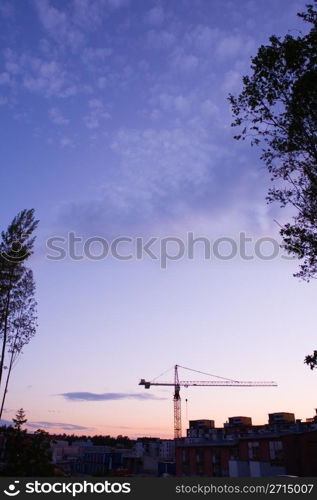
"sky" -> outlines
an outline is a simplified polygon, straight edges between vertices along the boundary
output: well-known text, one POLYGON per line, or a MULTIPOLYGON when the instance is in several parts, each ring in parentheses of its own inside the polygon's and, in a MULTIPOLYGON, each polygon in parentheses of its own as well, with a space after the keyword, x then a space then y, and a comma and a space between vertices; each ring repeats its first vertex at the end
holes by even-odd
MULTIPOLYGON (((268 412, 289 411, 303 419, 314 415, 316 376, 302 361, 315 347, 315 282, 301 282, 292 276, 299 266, 279 249, 279 225, 291 217, 291 213, 265 202, 270 177, 261 162, 259 150, 234 140, 228 94, 238 94, 243 76, 250 71, 250 59, 272 34, 283 35, 308 30, 295 13, 305 10, 302 0, 67 0, 63 2, 51 0, 0 1, 0 50, 1 201, 0 224, 2 229, 23 208, 35 208, 39 223, 35 252, 29 263, 36 278, 39 326, 36 335, 25 348, 14 369, 3 418, 9 422, 20 406, 26 410, 29 429, 43 428, 52 432, 173 437, 172 388, 156 386, 147 390, 137 384, 142 377, 150 381, 176 364, 237 380, 275 380, 279 387, 255 388, 188 387, 181 390, 183 431, 188 427, 188 419, 211 418, 220 427, 231 415, 251 416, 255 424, 266 423, 268 412), (248 238, 246 253, 241 250, 242 237, 248 238), (205 255, 206 240, 210 241, 212 255, 205 255), (190 238, 204 238, 193 245, 190 238)), ((207 378, 180 370, 181 380, 207 378)), ((157 380, 173 381, 172 369, 157 380)))

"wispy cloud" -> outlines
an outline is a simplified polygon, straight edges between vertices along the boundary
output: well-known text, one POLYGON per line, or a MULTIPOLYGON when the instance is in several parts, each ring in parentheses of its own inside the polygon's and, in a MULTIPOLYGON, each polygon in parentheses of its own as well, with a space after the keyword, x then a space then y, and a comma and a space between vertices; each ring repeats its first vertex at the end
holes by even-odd
POLYGON ((89 64, 89 63, 93 64, 97 64, 104 61, 107 58, 111 56, 112 52, 113 52, 111 48, 96 48, 88 47, 83 51, 82 58, 84 62, 84 63, 89 64))
POLYGON ((250 55, 254 51, 255 47, 254 40, 250 37, 238 34, 236 35, 232 35, 222 34, 219 38, 216 48, 216 53, 219 57, 223 59, 236 56, 243 57, 250 55))
POLYGON ((158 26, 162 24, 164 20, 164 12, 162 6, 158 5, 148 11, 145 16, 145 21, 146 23, 151 25, 158 26))
MULTIPOLYGON (((44 421, 29 421, 24 425, 30 429, 58 429, 66 431, 88 431, 93 428, 85 426, 75 424, 58 422, 44 421)), ((0 425, 13 426, 13 422, 5 419, 1 419, 0 425)))
POLYGON ((12 420, 10 421, 5 419, 1 419, 0 421, 0 425, 5 426, 12 426, 13 424, 12 420))
POLYGON ((75 424, 56 422, 42 421, 38 421, 36 422, 28 422, 26 425, 27 427, 35 429, 45 428, 46 429, 52 429, 54 428, 63 430, 74 431, 78 430, 79 431, 86 431, 91 430, 91 428, 86 426, 83 426, 75 424))
POLYGON ((89 113, 84 117, 84 121, 88 129, 97 129, 101 125, 102 121, 111 118, 110 113, 106 109, 105 105, 103 103, 100 99, 93 98, 88 101, 89 113))
MULTIPOLYGON (((228 152, 220 145, 212 141, 198 120, 193 125, 165 128, 129 129, 123 128, 112 135, 111 148, 115 161, 115 170, 110 172, 107 179, 99 189, 99 197, 87 202, 68 203, 61 207, 60 222, 86 234, 94 232, 102 233, 115 230, 117 236, 121 233, 130 234, 143 233, 153 229, 157 223, 165 225, 167 220, 174 221, 194 213, 205 201, 209 206, 216 206, 220 197, 224 199, 224 193, 211 195, 217 162, 228 160, 228 152)), ((178 105, 182 104, 180 99, 178 105)))
POLYGON ((128 4, 128 0, 73 0, 69 2, 65 10, 63 3, 57 3, 56 6, 50 0, 33 0, 36 11, 40 22, 43 28, 53 41, 63 48, 69 47, 72 51, 77 51, 83 47, 87 42, 87 33, 95 31, 99 29, 109 10, 119 8, 128 4))
POLYGON ((129 5, 130 0, 107 0, 108 5, 111 7, 116 9, 117 8, 124 7, 128 5, 129 5))
POLYGON ((58 125, 65 125, 69 124, 69 119, 65 118, 62 113, 58 108, 57 108, 54 107, 49 110, 49 115, 50 117, 53 122, 54 123, 58 125))
POLYGON ((77 93, 77 89, 73 82, 72 76, 61 62, 53 56, 47 57, 41 57, 32 55, 25 53, 20 54, 7 47, 4 51, 5 71, 3 74, 3 82, 15 88, 20 86, 25 89, 31 92, 37 92, 47 97, 53 96, 64 97, 70 96, 77 93))
POLYGON ((63 136, 62 138, 61 136, 59 143, 62 148, 71 147, 75 146, 74 145, 74 141, 71 138, 67 136, 63 136))
MULTIPOLYGON (((68 45, 73 49, 79 48, 84 42, 84 36, 80 29, 73 23, 70 17, 65 10, 58 9, 51 4, 48 0, 34 0, 34 5, 35 5, 39 20, 43 28, 54 41, 60 44, 68 45)), ((78 11, 78 18, 82 17, 82 13, 80 10, 80 2, 75 2, 78 6, 77 13, 78 11)))
POLYGON ((72 401, 109 401, 126 399, 145 400, 156 400, 167 399, 165 398, 161 398, 151 394, 143 393, 137 394, 139 393, 102 393, 100 394, 88 392, 71 392, 67 393, 60 394, 67 400, 72 401))

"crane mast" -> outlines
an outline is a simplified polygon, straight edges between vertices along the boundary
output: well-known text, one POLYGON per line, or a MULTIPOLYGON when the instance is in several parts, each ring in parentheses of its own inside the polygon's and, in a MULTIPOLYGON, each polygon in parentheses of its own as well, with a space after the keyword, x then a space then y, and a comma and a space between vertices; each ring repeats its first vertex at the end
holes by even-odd
POLYGON ((177 439, 182 437, 181 414, 181 405, 180 388, 178 372, 178 365, 175 365, 174 370, 174 395, 173 399, 174 407, 174 438, 177 439))
POLYGON ((181 404, 180 389, 181 387, 200 386, 211 386, 234 387, 276 387, 277 383, 273 381, 266 382, 264 381, 241 381, 224 378, 215 375, 207 374, 217 378, 219 380, 199 381, 179 381, 178 367, 199 373, 204 373, 184 367, 176 364, 174 367, 174 382, 163 382, 147 381, 144 379, 140 379, 139 385, 143 385, 147 390, 152 386, 170 386, 174 387, 173 403, 174 409, 174 438, 178 439, 182 437, 181 412, 181 404))

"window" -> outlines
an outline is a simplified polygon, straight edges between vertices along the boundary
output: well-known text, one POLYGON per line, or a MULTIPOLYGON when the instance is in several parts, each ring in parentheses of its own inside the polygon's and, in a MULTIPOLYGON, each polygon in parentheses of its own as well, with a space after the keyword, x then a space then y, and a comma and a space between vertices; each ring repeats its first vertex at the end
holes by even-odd
POLYGON ((198 450, 196 453, 196 463, 200 463, 203 462, 203 454, 202 450, 198 450))
POLYGON ((269 447, 270 459, 274 461, 281 461, 283 458, 283 445, 281 441, 270 441, 269 443, 269 447))
POLYGON ((249 459, 252 460, 259 460, 259 442, 253 441, 252 442, 248 442, 248 449, 249 459))

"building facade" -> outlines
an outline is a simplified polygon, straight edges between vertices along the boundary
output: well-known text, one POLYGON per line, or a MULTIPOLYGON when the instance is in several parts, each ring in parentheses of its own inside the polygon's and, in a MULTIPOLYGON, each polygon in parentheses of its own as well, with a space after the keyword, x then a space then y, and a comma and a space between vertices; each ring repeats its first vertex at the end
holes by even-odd
POLYGON ((208 420, 190 421, 190 428, 187 432, 187 437, 178 441, 176 449, 176 476, 234 477, 264 477, 284 475, 306 476, 317 476, 317 418, 307 419, 306 423, 295 419, 294 414, 282 412, 269 414, 268 424, 253 427, 251 417, 230 417, 223 427, 217 429, 211 426, 208 420))

